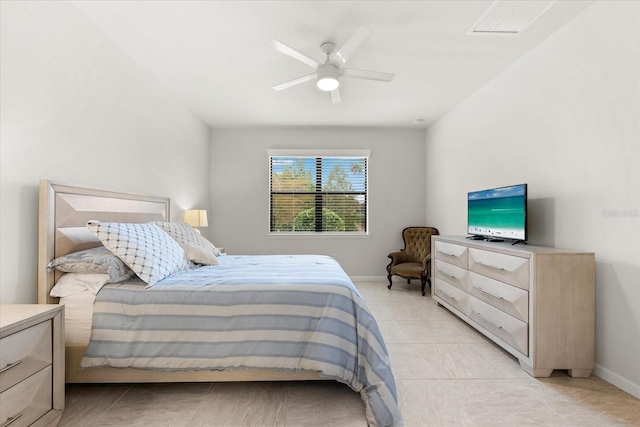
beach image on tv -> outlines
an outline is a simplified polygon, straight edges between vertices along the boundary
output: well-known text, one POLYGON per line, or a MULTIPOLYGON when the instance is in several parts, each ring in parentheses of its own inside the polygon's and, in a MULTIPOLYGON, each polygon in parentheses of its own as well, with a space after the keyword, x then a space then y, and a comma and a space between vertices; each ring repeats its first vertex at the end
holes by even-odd
POLYGON ((509 187, 473 192, 468 193, 468 233, 515 239, 525 239, 526 215, 526 190, 524 185, 518 185, 509 187))

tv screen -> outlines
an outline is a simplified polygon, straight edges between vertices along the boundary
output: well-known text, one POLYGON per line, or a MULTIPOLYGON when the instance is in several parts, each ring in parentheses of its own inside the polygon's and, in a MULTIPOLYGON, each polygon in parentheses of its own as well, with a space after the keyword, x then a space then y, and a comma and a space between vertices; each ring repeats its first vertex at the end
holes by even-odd
POLYGON ((519 184, 510 186, 471 192, 468 193, 468 234, 475 236, 482 236, 494 241, 506 239, 527 240, 527 184, 519 184))

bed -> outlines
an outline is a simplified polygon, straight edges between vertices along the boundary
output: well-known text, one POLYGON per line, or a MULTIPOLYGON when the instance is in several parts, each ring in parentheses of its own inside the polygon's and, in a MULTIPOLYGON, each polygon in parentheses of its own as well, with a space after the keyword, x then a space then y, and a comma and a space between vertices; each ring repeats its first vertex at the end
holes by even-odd
MULTIPOLYGON (((348 277, 332 258, 317 256, 242 256, 224 255, 212 266, 200 266, 173 274, 150 285, 136 277, 117 283, 106 284, 94 295, 85 293, 61 299, 67 310, 66 383, 263 381, 336 380, 344 383, 360 393, 365 404, 368 422, 372 425, 390 425, 397 421, 397 396, 387 352, 376 322, 348 277)), ((57 183, 43 180, 40 184, 38 303, 58 303, 49 293, 65 273, 46 268, 53 260, 91 248, 101 248, 104 242, 87 228, 88 220, 100 224, 126 224, 132 227, 154 222, 165 223, 169 221, 170 200, 165 197, 139 195, 57 183)))

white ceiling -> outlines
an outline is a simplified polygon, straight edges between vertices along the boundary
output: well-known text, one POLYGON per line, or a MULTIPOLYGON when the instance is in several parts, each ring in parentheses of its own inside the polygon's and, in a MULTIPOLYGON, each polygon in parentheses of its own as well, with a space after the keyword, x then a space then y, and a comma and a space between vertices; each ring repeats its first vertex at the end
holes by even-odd
POLYGON ((468 35, 469 30, 493 2, 473 0, 467 1, 72 1, 75 6, 151 75, 179 98, 211 127, 280 126, 345 126, 426 127, 475 91, 587 7, 592 1, 559 1, 520 35, 468 35), (340 89, 342 104, 331 104, 328 93, 320 92, 312 81, 278 92, 271 89, 273 85, 313 72, 311 68, 273 49, 269 42, 276 39, 322 62, 324 58, 319 46, 323 41, 332 41, 340 46, 362 25, 376 31, 358 48, 345 67, 396 73, 391 83, 342 78, 340 89))

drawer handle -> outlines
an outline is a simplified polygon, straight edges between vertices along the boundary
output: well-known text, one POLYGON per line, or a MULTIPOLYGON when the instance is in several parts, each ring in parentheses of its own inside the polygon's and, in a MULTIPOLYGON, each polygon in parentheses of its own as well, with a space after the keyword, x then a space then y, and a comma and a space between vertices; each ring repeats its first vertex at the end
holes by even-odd
POLYGON ((451 257, 456 257, 456 255, 454 254, 443 251, 440 251, 441 254, 451 257))
POLYGON ((22 413, 20 413, 12 417, 7 418, 7 419, 0 427, 6 427, 8 426, 18 419, 24 414, 22 413))
POLYGON ((490 324, 499 329, 503 329, 502 326, 492 321, 476 311, 474 311, 474 314, 481 318, 483 320, 490 324))
POLYGON ((17 362, 7 364, 4 368, 0 369, 0 373, 2 373, 22 363, 22 360, 15 361, 17 362))
POLYGON ((491 292, 485 290, 480 287, 476 287, 479 291, 484 293, 495 298, 502 300, 505 298, 503 297, 498 295, 491 292))
POLYGON ((477 262, 477 264, 493 269, 501 271, 505 271, 505 268, 481 262, 477 262))
POLYGON ((438 270, 438 272, 442 274, 442 275, 452 279, 456 279, 456 276, 453 275, 448 273, 441 270, 438 270))
POLYGON ((441 293, 448 298, 453 300, 456 301, 457 301, 456 298, 455 298, 444 291, 440 289, 439 292, 441 293))

